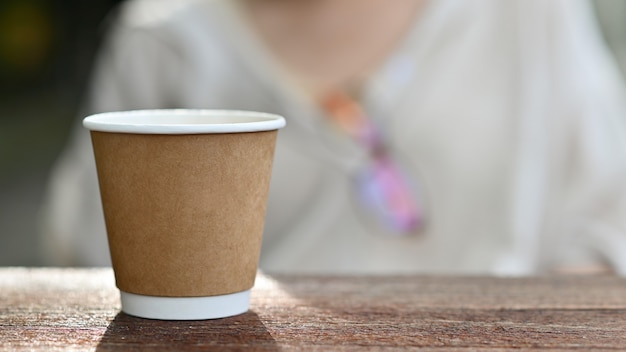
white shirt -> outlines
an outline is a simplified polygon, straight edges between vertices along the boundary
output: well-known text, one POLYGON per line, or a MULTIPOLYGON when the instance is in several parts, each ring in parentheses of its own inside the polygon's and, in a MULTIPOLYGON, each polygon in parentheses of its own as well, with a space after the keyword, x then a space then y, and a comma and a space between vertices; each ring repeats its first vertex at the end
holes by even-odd
MULTIPOLYGON (((368 81, 362 103, 372 117, 383 124, 392 151, 424 192, 428 225, 420 236, 404 237, 391 236, 369 221, 354 199, 352 176, 367 159, 362 149, 333 129, 319 108, 298 90, 253 35, 231 1, 142 1, 125 4, 97 66, 88 112, 168 107, 242 109, 272 112, 286 116, 288 126, 279 132, 260 267, 269 272, 355 273, 455 273, 524 275, 549 271, 556 267, 608 264, 622 275, 626 274, 626 114, 623 85, 595 24, 589 3, 580 0, 518 0, 430 1, 400 46, 368 81)), ((77 127, 75 138, 55 170, 45 214, 45 237, 51 257, 68 258, 73 264, 104 265, 109 261, 94 164, 87 131, 77 127)))

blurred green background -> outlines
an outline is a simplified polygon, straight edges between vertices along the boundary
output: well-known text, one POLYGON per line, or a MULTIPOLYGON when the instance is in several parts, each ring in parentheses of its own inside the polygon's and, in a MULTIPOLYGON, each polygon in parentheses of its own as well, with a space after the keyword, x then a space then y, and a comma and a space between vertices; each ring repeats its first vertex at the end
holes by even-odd
MULTIPOLYGON (((71 126, 78 119, 78 109, 83 98, 93 59, 103 36, 103 22, 110 10, 122 0, 0 0, 0 266, 36 266, 42 264, 39 254, 37 220, 39 208, 50 169, 65 143, 71 126)), ((604 35, 622 70, 626 73, 626 0, 595 0, 594 4, 604 35)))
POLYGON ((63 147, 71 126, 79 115, 77 111, 83 97, 92 62, 103 35, 103 20, 109 12, 120 0, 0 0, 0 265, 40 265, 37 222, 38 213, 50 168, 63 147))

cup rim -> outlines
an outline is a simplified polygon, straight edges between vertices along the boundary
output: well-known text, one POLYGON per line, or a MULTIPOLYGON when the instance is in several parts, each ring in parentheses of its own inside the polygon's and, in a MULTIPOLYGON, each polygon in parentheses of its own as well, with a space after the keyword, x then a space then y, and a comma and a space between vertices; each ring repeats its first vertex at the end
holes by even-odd
POLYGON ((262 112, 239 110, 195 109, 151 109, 147 110, 137 110, 106 112, 90 115, 83 119, 83 126, 91 131, 138 134, 202 134, 256 132, 276 130, 282 128, 286 125, 285 119, 280 115, 262 112))

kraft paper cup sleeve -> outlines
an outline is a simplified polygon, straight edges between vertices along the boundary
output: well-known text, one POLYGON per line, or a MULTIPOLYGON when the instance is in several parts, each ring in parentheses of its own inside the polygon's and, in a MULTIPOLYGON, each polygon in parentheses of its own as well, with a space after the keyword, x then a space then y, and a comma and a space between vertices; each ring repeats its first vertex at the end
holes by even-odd
POLYGON ((91 133, 112 260, 117 285, 120 290, 133 294, 164 297, 198 297, 223 295, 249 290, 254 284, 260 252, 277 130, 230 133, 188 134, 181 132, 176 134, 122 133, 114 131, 100 131, 92 129, 91 133))

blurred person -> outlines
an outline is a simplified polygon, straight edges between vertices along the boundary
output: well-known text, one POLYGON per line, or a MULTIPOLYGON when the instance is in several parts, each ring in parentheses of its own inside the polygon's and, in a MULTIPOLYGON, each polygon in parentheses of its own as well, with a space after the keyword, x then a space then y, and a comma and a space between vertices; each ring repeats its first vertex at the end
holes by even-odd
MULTIPOLYGON (((626 176, 625 93, 619 73, 599 33, 590 4, 583 0, 436 0, 280 0, 196 1, 142 0, 126 2, 118 12, 108 40, 99 57, 85 114, 106 111, 161 108, 209 108, 265 111, 284 115, 289 125, 279 133, 260 268, 272 272, 319 273, 437 273, 529 275, 567 268, 607 268, 626 276, 626 176)), ((93 157, 87 131, 77 125, 72 141, 53 172, 48 200, 44 208, 44 248, 51 264, 108 265, 109 259, 93 157)))

